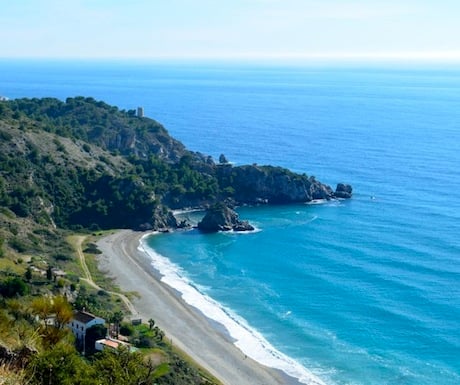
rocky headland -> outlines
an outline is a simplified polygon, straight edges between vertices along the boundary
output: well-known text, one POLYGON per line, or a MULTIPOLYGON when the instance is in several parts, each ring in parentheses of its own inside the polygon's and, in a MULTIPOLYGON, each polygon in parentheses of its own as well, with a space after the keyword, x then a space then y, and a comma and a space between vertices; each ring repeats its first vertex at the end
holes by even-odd
MULTIPOLYGON (((321 199, 352 198, 352 186, 340 183, 335 190, 312 177, 275 166, 248 165, 234 166, 222 154, 217 162, 210 156, 188 150, 183 144, 171 137, 164 127, 152 119, 137 116, 133 110, 125 111, 92 98, 76 97, 61 101, 53 98, 0 100, 0 165, 4 171, 0 178, 0 204, 19 216, 60 228, 77 229, 84 228, 97 229, 120 228, 162 230, 186 226, 174 217, 172 210, 192 208, 205 209, 221 202, 230 207, 245 205, 298 203, 321 199)), ((220 226, 245 229, 245 225, 236 223, 223 221, 220 226)), ((225 211, 226 220, 233 216, 225 211)), ((213 221, 205 219, 203 226, 213 221)))

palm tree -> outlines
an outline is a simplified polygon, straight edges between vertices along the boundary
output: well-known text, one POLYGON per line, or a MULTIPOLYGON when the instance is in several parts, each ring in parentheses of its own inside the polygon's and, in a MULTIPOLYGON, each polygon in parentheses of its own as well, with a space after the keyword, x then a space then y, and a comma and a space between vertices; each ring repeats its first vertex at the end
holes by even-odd
POLYGON ((110 320, 111 324, 112 322, 115 326, 116 338, 118 338, 120 325, 124 317, 123 312, 121 311, 117 311, 113 313, 112 314, 109 320, 110 320))
POLYGON ((158 329, 156 336, 158 342, 161 342, 163 339, 165 335, 165 333, 160 329, 158 329))

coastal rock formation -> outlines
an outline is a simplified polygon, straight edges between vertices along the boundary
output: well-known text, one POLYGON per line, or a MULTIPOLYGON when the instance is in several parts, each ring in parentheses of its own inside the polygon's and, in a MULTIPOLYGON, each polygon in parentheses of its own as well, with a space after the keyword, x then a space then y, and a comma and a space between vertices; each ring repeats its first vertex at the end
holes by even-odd
POLYGON ((339 198, 347 199, 351 198, 352 194, 352 186, 348 184, 339 183, 336 188, 336 190, 334 193, 334 197, 339 198))
POLYGON ((162 231, 173 228, 178 228, 179 224, 171 211, 170 211, 164 206, 158 206, 153 210, 152 217, 152 223, 147 223, 141 226, 141 230, 149 230, 154 229, 160 231, 162 231))
MULTIPOLYGON (((0 206, 12 211, 15 215, 58 228, 76 229, 83 228, 100 229, 123 228, 164 230, 187 226, 177 222, 169 210, 209 207, 217 202, 225 202, 229 206, 245 205, 302 203, 320 199, 350 198, 353 190, 349 185, 339 184, 335 192, 328 186, 305 174, 296 173, 281 167, 252 165, 234 166, 222 154, 216 164, 211 156, 187 150, 184 145, 170 136, 164 127, 152 119, 136 116, 134 110, 125 111, 92 98, 76 97, 63 101, 51 98, 17 99, 0 102, 0 168, 4 171, 0 177, 0 206)), ((244 223, 236 229, 246 229, 244 223)), ((225 220, 221 225, 227 227, 225 220)))
POLYGON ((298 174, 282 167, 250 165, 235 167, 229 166, 221 166, 219 170, 219 176, 220 180, 231 179, 232 183, 232 187, 235 191, 234 198, 239 204, 256 204, 260 203, 277 204, 308 202, 317 199, 330 199, 334 197, 332 188, 318 181, 313 177, 309 177, 304 174, 298 174))
POLYGON ((207 211, 203 219, 198 223, 198 227, 201 231, 206 232, 228 231, 232 230, 241 232, 242 231, 251 231, 255 229, 246 221, 241 221, 238 215, 235 211, 228 207, 223 204, 218 203, 207 210, 207 211))

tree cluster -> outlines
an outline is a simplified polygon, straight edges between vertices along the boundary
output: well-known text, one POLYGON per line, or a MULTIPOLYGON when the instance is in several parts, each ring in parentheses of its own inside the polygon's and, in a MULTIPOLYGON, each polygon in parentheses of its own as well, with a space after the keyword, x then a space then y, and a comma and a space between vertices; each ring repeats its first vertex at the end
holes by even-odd
MULTIPOLYGON (((133 352, 126 348, 115 350, 105 349, 85 357, 76 349, 74 337, 67 326, 73 315, 72 307, 64 296, 44 297, 0 298, 0 375, 2 383, 9 383, 19 385, 136 385, 187 385, 213 384, 171 351, 163 350, 161 354, 162 360, 154 362, 148 355, 141 352, 133 352)), ((148 330, 159 335, 155 328, 150 330, 148 326, 142 325, 141 330, 148 330)), ((92 342, 104 334, 96 331, 92 342)), ((87 332, 91 336, 91 328, 87 332)), ((120 316, 114 313, 115 318, 120 316)))
POLYGON ((30 217, 42 224, 54 223, 63 228, 131 228, 142 223, 151 221, 154 209, 163 203, 173 207, 190 204, 195 205, 217 197, 219 193, 218 181, 213 174, 213 163, 202 156, 186 151, 183 145, 171 138, 163 127, 151 119, 140 119, 129 113, 90 98, 68 98, 65 103, 53 98, 18 99, 2 103, 0 114, 0 136, 4 139, 0 144, 0 205, 8 208, 21 217, 30 217), (87 164, 82 164, 81 157, 88 160, 87 164))

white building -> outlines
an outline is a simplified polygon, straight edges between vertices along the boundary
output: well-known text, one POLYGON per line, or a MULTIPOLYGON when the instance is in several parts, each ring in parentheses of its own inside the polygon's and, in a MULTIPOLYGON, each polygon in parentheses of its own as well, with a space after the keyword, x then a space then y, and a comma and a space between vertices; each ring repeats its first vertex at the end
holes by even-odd
POLYGON ((71 329, 77 340, 83 342, 86 335, 86 331, 93 326, 98 324, 103 325, 105 324, 105 320, 92 314, 85 311, 76 311, 73 316, 73 319, 67 324, 71 329))

